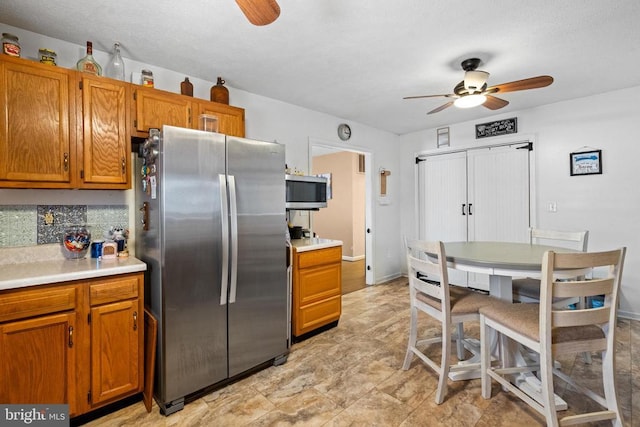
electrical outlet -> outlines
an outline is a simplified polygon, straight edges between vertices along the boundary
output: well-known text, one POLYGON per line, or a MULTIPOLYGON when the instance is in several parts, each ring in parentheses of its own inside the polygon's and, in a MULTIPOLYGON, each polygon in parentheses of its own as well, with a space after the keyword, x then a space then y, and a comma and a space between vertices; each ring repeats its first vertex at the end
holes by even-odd
POLYGON ((557 212, 557 203, 555 202, 549 202, 548 205, 548 212, 554 213, 557 212))

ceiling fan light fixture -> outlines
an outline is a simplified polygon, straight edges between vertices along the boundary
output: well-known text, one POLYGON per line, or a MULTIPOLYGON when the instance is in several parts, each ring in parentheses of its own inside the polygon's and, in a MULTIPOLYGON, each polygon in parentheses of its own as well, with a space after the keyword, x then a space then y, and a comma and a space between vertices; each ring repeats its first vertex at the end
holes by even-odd
POLYGON ((464 79, 464 86, 467 91, 471 94, 475 92, 481 92, 486 83, 489 76, 488 72, 474 70, 472 71, 466 71, 464 79))
POLYGON ((454 101, 454 105, 459 108, 470 108, 478 106, 483 104, 487 99, 485 95, 475 94, 471 95, 463 96, 454 101))

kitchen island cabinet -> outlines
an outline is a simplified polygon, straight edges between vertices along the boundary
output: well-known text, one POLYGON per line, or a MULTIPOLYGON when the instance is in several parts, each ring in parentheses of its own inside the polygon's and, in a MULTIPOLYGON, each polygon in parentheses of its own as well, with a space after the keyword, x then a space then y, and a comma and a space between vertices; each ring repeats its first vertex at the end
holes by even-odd
POLYGON ((244 109, 219 103, 206 101, 183 95, 176 94, 148 87, 135 87, 133 97, 135 104, 135 118, 133 122, 133 131, 135 136, 146 138, 151 127, 161 129, 163 125, 167 125, 195 129, 200 129, 199 117, 201 114, 214 115, 218 120, 218 132, 233 136, 244 137, 245 133, 244 109))
POLYGON ((130 165, 131 139, 128 125, 130 109, 128 96, 130 84, 102 77, 98 77, 59 67, 46 65, 20 58, 0 55, 0 148, 0 187, 17 188, 63 188, 130 189, 130 165))
POLYGON ((134 259, 95 267, 98 260, 55 261, 1 266, 6 272, 0 281, 0 358, 3 362, 0 368, 0 401, 5 403, 26 404, 69 403, 69 416, 75 417, 142 391, 144 383, 144 339, 142 326, 144 309, 144 263, 134 259), (24 271, 39 271, 40 277, 26 277, 24 271))
POLYGON ((293 279, 292 290, 292 335, 298 339, 321 328, 325 328, 337 324, 341 314, 342 276, 342 242, 323 239, 299 239, 292 241, 293 253, 292 275, 293 279))

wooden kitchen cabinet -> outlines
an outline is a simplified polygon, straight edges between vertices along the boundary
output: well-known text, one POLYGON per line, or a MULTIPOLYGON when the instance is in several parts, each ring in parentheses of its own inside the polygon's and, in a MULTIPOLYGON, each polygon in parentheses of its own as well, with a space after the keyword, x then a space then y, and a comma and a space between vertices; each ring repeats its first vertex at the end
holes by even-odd
POLYGON ((293 266, 292 309, 292 333, 296 338, 332 323, 338 323, 341 313, 342 246, 332 247, 299 252, 294 248, 293 266))
POLYGON ((143 317, 143 273, 132 273, 114 276, 0 291, 0 402, 30 404, 69 403, 70 416, 74 417, 142 391, 144 380, 143 358, 144 354, 143 317))
POLYGON ((71 188, 76 159, 75 140, 75 100, 73 88, 75 75, 73 71, 0 54, 0 168, 0 187, 71 188))
POLYGON ((63 68, 42 64, 24 59, 0 55, 0 167, 0 187, 19 188, 68 188, 127 189, 131 187, 130 176, 130 155, 131 147, 129 122, 130 118, 130 84, 106 78, 94 76, 63 68))
POLYGON ((149 128, 156 128, 161 129, 163 125, 168 125, 196 129, 200 127, 199 118, 200 114, 216 115, 218 119, 218 132, 230 135, 244 137, 245 132, 244 109, 223 104, 201 100, 191 97, 147 87, 135 87, 133 97, 135 104, 134 135, 140 137, 147 137, 149 128))
POLYGON ((131 187, 130 178, 130 170, 131 136, 128 124, 130 120, 130 84, 120 81, 93 76, 85 73, 78 73, 78 96, 77 105, 82 105, 77 110, 77 122, 83 124, 80 129, 77 147, 78 157, 81 161, 78 168, 78 180, 80 188, 94 188, 127 189, 131 187))

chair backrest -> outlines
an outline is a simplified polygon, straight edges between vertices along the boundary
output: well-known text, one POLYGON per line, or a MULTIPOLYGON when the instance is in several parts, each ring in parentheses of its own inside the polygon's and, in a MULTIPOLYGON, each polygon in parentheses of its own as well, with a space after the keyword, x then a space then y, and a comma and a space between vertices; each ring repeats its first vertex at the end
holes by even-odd
POLYGON ((617 250, 598 252, 570 253, 558 253, 550 250, 543 255, 540 302, 540 338, 550 345, 552 327, 563 327, 572 328, 589 325, 598 325, 607 333, 607 348, 613 349, 619 290, 626 249, 626 247, 617 250), (604 295, 604 302, 601 307, 593 308, 553 308, 553 298, 590 297, 598 295, 604 295), (607 267, 605 277, 584 278, 584 269, 591 269, 607 267), (556 277, 562 271, 565 276, 567 271, 576 271, 576 279, 562 280, 556 277))
POLYGON ((443 313, 450 305, 450 298, 448 276, 444 244, 440 241, 433 242, 418 240, 406 240, 407 258, 407 267, 411 297, 413 302, 418 291, 434 299, 441 301, 443 313))
POLYGON ((585 252, 587 249, 589 231, 578 231, 574 232, 570 231, 544 230, 546 229, 529 228, 530 243, 545 244, 555 246, 566 247, 570 249, 579 250, 585 252))

